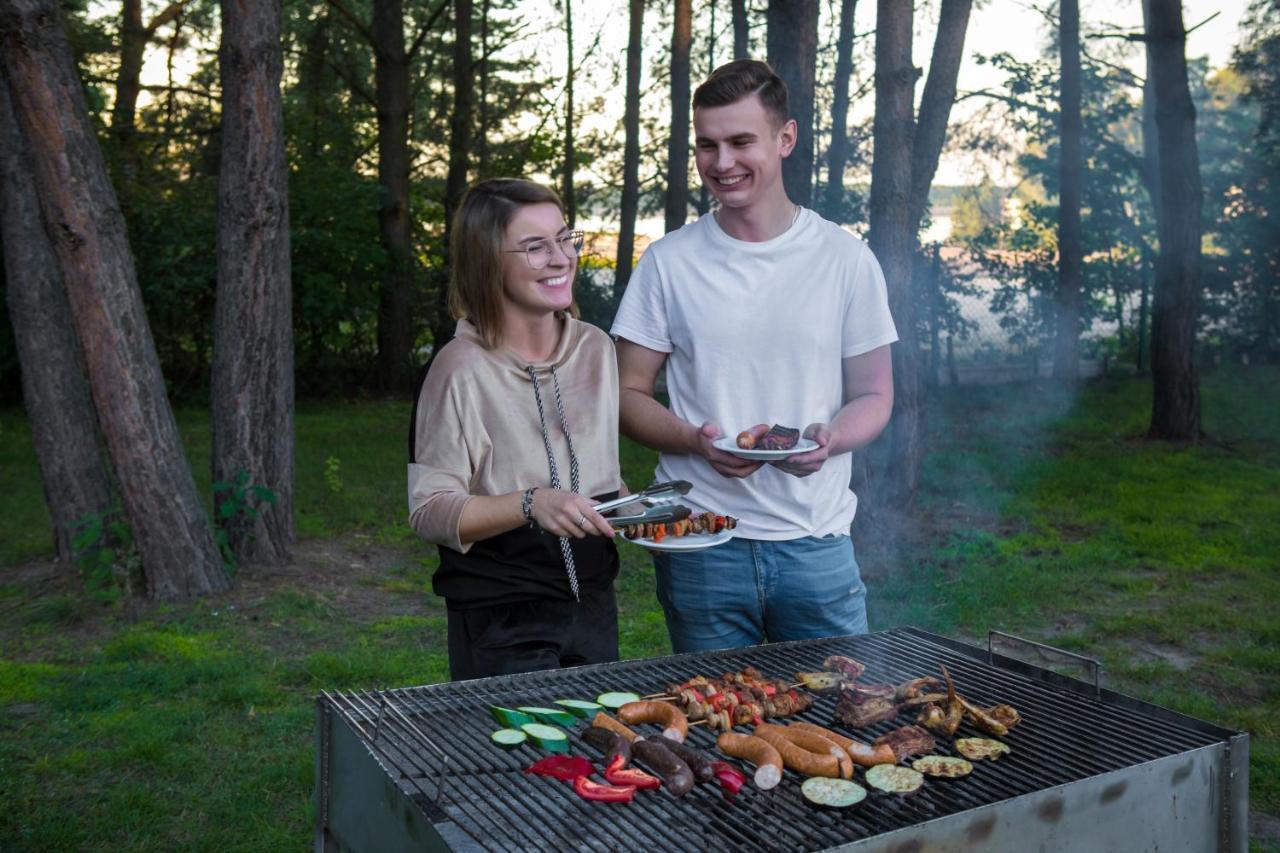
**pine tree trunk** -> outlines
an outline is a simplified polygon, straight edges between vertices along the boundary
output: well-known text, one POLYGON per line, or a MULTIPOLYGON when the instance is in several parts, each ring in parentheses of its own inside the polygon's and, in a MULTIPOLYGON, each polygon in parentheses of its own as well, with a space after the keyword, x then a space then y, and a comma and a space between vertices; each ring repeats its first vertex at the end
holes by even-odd
POLYGON ((1061 0, 1059 36, 1061 71, 1060 98, 1060 205, 1058 229, 1059 253, 1056 301, 1056 331, 1053 374, 1057 380, 1072 381, 1078 380, 1080 307, 1083 278, 1083 256, 1081 210, 1081 183, 1083 179, 1083 159, 1081 149, 1081 79, 1078 0, 1061 0))
POLYGON ((692 0, 675 0, 670 71, 671 111, 670 134, 668 145, 668 181, 665 204, 664 231, 670 232, 683 226, 687 220, 689 171, 688 165, 690 114, 690 58, 692 31, 692 0))
POLYGON ((1151 0, 1151 13, 1146 33, 1147 47, 1152 56, 1159 149, 1159 178, 1161 211, 1152 323, 1151 356, 1154 396, 1149 438, 1186 441, 1199 439, 1201 429, 1198 375, 1195 352, 1200 290, 1200 262, 1202 190, 1195 133, 1195 112, 1188 85, 1185 52, 1185 37, 1180 0, 1151 0))
POLYGON ((634 260, 634 240, 639 198, 639 182, 638 178, 640 153, 639 132, 640 89, 642 66, 643 23, 646 0, 630 0, 624 121, 624 156, 620 219, 620 230, 613 288, 613 299, 615 304, 620 302, 632 272, 634 260))
POLYGON ((749 58, 749 30, 746 0, 731 0, 731 13, 733 36, 733 59, 739 59, 749 58))
MULTIPOLYGON (((450 123, 449 158, 446 178, 444 216, 445 224, 444 250, 446 257, 446 269, 453 262, 450 254, 451 236, 456 214, 466 192, 471 163, 471 158, 475 79, 471 31, 473 5, 471 0, 454 0, 454 37, 452 61, 454 102, 450 123)), ((432 338, 436 349, 452 338, 455 323, 448 306, 447 287, 440 286, 432 313, 431 322, 432 338)))
POLYGON ((565 0, 565 27, 567 51, 566 90, 566 108, 564 134, 564 156, 562 180, 563 185, 562 196, 567 222, 571 228, 576 227, 576 201, 574 189, 575 167, 574 135, 575 131, 574 104, 574 94, 575 60, 573 46, 572 0, 565 0))
POLYGON ((61 27, 61 17, 53 0, 10 0, 0 7, 0 59, 7 72, 17 124, 27 143, 43 220, 53 242, 95 405, 151 597, 164 599, 211 592, 229 587, 214 537, 195 487, 168 401, 155 347, 146 320, 123 220, 84 103, 82 86, 61 27))
POLYGON ((380 197, 378 214, 381 242, 386 254, 386 265, 379 294, 377 367, 379 385, 383 390, 408 393, 415 375, 412 359, 414 333, 413 322, 414 262, 410 203, 408 121, 411 95, 409 65, 405 47, 402 0, 374 0, 372 30, 374 38, 376 99, 378 118, 378 174, 380 197))
POLYGON ((56 259, 41 220, 39 205, 24 142, 16 126, 3 70, 0 66, 0 241, 3 245, 7 302, 21 368, 24 405, 28 414, 46 501, 52 523, 56 559, 69 564, 75 556, 72 544, 78 523, 91 514, 105 514, 114 501, 110 477, 98 439, 96 417, 56 259))
POLYGON ((836 51, 835 77, 833 83, 832 126, 827 162, 827 181, 823 195, 822 213, 827 218, 841 221, 846 217, 844 201, 844 174, 848 159, 848 129, 849 89, 853 72, 852 53, 856 0, 842 0, 836 51))
POLYGON ((817 0, 770 0, 767 13, 767 54, 769 63, 787 85, 791 117, 797 121, 797 144, 782 165, 783 182, 790 200, 803 206, 811 206, 813 197, 814 137, 814 109, 819 7, 817 0))
POLYGON ((892 420, 891 461, 881 493, 867 497, 874 503, 902 505, 914 494, 922 462, 924 418, 923 393, 912 286, 912 257, 916 239, 910 222, 911 162, 914 131, 913 95, 915 72, 912 60, 913 5, 892 0, 878 0, 875 54, 875 93, 874 141, 868 241, 882 267, 887 283, 890 307, 900 340, 892 349, 895 392, 892 420))
MULTIPOLYGON (((251 484, 271 490, 276 502, 247 499, 257 512, 216 513, 218 523, 238 561, 287 562, 289 544, 293 541, 294 427, 294 386, 288 191, 280 81, 283 68, 280 0, 257 0, 251 3, 223 0, 220 69, 222 93, 222 146, 218 193, 217 284, 212 381, 212 466, 214 482, 234 482, 243 471, 251 484)), ((215 508, 233 497, 225 490, 215 492, 215 508)))

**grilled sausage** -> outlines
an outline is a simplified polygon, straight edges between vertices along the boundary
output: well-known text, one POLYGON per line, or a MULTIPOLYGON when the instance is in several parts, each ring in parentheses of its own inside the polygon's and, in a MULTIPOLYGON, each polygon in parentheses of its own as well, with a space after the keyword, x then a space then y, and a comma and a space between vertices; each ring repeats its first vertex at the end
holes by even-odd
POLYGON ((680 797, 692 789, 694 782, 694 774, 686 763, 665 746, 651 739, 640 739, 633 743, 632 748, 634 757, 661 777, 666 788, 673 796, 680 797))
MULTIPOLYGON (((817 755, 831 755, 836 756, 840 777, 847 780, 853 777, 853 762, 847 751, 830 739, 820 734, 791 726, 764 724, 769 730, 774 730, 797 746, 817 755)), ((756 726, 757 735, 762 726, 756 726)))
POLYGON ((717 742, 718 748, 727 755, 751 762, 756 765, 754 781, 758 789, 765 790, 773 788, 781 781, 783 769, 783 761, 777 749, 766 741, 758 737, 727 731, 719 735, 717 742))
POLYGON ((690 746, 659 735, 649 739, 665 746, 688 765, 694 776, 695 781, 699 783, 705 783, 714 780, 714 770, 712 766, 712 760, 707 754, 700 750, 690 746))
POLYGON ((592 720, 592 726, 595 727, 605 728, 618 734, 630 743, 634 743, 640 737, 635 732, 612 717, 602 712, 598 712, 592 720))
POLYGON ((631 753, 630 742, 615 730, 597 726, 591 726, 582 733, 582 740, 604 753, 604 762, 607 767, 618 754, 624 756, 623 767, 630 761, 631 753))
POLYGON ((896 757, 891 747, 887 743, 876 746, 869 745, 815 725, 810 723, 802 722, 794 722, 789 728, 812 731, 829 739, 845 749, 855 763, 862 767, 867 768, 880 764, 887 764, 896 763, 896 757))
POLYGON ((777 750, 783 761, 785 767, 805 776, 819 776, 829 778, 839 778, 841 774, 840 762, 833 753, 817 754, 799 746, 788 738, 775 726, 757 725, 753 734, 769 743, 777 750))
POLYGON ((746 449, 751 449, 755 447, 756 441, 756 436, 749 430, 745 430, 736 436, 736 443, 739 448, 746 449))
POLYGON ((673 704, 661 701, 637 701, 626 703, 617 709, 618 719, 628 725, 651 723, 664 726, 663 735, 675 741, 682 742, 686 739, 688 730, 688 719, 682 710, 673 704))

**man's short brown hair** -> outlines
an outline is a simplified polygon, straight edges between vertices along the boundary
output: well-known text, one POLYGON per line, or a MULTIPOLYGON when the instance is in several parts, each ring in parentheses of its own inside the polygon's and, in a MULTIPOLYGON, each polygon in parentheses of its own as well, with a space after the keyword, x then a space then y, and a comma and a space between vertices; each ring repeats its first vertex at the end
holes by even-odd
POLYGON ((715 69, 694 92, 692 102, 693 108, 726 106, 737 102, 753 94, 758 96, 764 108, 773 117, 775 129, 782 126, 790 117, 786 84, 766 62, 748 59, 741 59, 729 62, 715 69))

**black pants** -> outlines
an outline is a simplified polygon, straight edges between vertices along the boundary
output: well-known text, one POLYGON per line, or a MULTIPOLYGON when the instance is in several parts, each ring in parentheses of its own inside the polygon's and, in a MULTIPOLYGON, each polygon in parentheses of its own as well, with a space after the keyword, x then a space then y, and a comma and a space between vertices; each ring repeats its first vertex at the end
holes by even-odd
POLYGON ((530 601, 463 610, 448 609, 448 653, 451 680, 460 680, 618 660, 617 604, 614 589, 611 583, 606 589, 590 592, 583 590, 581 601, 530 601))

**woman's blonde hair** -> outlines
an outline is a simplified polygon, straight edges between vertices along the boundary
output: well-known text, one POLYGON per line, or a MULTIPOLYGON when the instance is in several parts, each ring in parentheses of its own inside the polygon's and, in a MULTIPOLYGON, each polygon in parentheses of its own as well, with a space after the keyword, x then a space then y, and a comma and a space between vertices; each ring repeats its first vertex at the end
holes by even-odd
MULTIPOLYGON (((476 327, 486 347, 492 350, 501 344, 504 294, 503 256, 506 229, 520 207, 538 204, 555 204, 563 216, 564 208, 561 199, 554 190, 533 182, 511 178, 495 178, 475 184, 464 196, 453 223, 450 241, 451 271, 448 298, 449 309, 455 319, 467 318, 476 327)), ((580 315, 575 299, 568 308, 569 315, 576 318, 580 315)))

